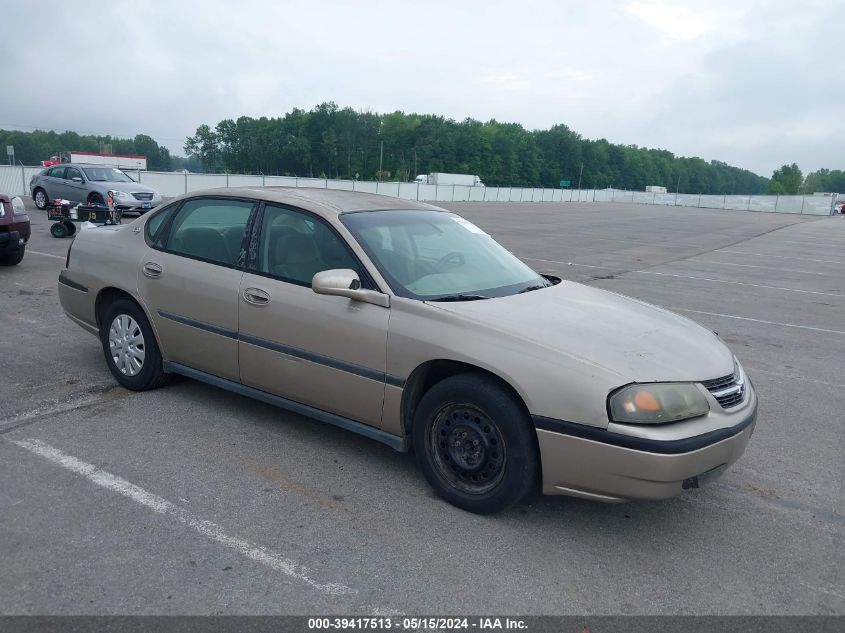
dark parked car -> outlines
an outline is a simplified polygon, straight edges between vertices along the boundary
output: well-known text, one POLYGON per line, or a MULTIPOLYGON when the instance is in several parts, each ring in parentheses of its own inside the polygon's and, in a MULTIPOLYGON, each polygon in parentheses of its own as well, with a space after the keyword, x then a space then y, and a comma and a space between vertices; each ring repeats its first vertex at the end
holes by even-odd
POLYGON ((31 234, 30 221, 23 202, 20 197, 12 197, 0 193, 0 265, 15 265, 22 261, 25 251, 25 246, 31 234))
POLYGON ((162 199, 159 193, 151 188, 136 182, 120 169, 101 165, 71 164, 62 164, 48 168, 31 178, 30 187, 31 194, 37 208, 44 210, 54 198, 65 199, 75 203, 105 204, 109 191, 112 191, 115 207, 122 210, 138 210, 143 212, 159 205, 162 199))

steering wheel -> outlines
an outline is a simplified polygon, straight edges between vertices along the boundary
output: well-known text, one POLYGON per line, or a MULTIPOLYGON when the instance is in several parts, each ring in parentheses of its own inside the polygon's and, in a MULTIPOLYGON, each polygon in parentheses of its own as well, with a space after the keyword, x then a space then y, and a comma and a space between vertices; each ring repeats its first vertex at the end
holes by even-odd
POLYGON ((464 254, 460 252, 454 251, 448 253, 439 259, 436 265, 438 269, 444 267, 448 264, 455 266, 465 265, 466 261, 464 254))

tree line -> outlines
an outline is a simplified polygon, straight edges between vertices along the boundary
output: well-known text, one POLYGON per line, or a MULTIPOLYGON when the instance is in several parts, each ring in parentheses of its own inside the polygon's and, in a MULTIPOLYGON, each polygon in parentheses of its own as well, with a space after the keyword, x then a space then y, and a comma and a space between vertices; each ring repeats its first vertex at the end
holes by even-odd
MULTIPOLYGON (((111 153, 116 154, 147 156, 147 168, 152 171, 168 171, 181 168, 187 168, 193 171, 201 169, 200 163, 195 160, 188 161, 184 158, 171 156, 170 151, 149 136, 140 133, 131 139, 115 137, 108 135, 82 135, 72 131, 61 132, 37 130, 30 132, 0 129, 0 151, 8 145, 14 146, 15 162, 29 166, 39 165, 41 161, 62 153, 73 151, 99 153, 103 145, 111 145, 111 153)), ((5 155, 0 157, 0 165, 5 155)))
POLYGON ((648 185, 664 186, 670 191, 729 194, 757 194, 766 192, 769 180, 746 170, 717 161, 675 156, 671 151, 610 143, 605 139, 589 140, 561 124, 546 130, 527 130, 518 124, 468 119, 460 122, 436 115, 397 112, 382 114, 339 107, 330 101, 307 111, 298 108, 280 117, 226 119, 213 126, 203 123, 185 143, 186 154, 198 158, 208 171, 220 171, 371 180, 409 181, 420 173, 445 172, 478 174, 487 185, 539 187, 559 187, 561 179, 570 181, 570 187, 607 188, 642 190, 648 185))
POLYGON ((104 135, 81 135, 74 132, 0 130, 0 145, 14 145, 16 160, 30 166, 60 152, 75 151, 99 152, 102 144, 111 144, 112 153, 146 155, 150 171, 166 171, 183 168, 196 172, 254 173, 367 180, 409 181, 421 173, 448 172, 477 174, 489 186, 559 187, 562 180, 569 181, 570 187, 642 190, 649 185, 665 186, 669 192, 716 194, 794 194, 821 191, 845 192, 845 171, 822 169, 804 176, 796 164, 784 165, 767 178, 723 162, 678 156, 666 150, 610 143, 606 139, 588 140, 561 123, 546 130, 527 130, 518 124, 468 119, 457 121, 436 115, 396 112, 383 114, 340 107, 329 101, 307 111, 296 108, 280 117, 224 119, 212 127, 203 123, 183 146, 188 157, 172 156, 169 150, 144 133, 128 139, 104 135))

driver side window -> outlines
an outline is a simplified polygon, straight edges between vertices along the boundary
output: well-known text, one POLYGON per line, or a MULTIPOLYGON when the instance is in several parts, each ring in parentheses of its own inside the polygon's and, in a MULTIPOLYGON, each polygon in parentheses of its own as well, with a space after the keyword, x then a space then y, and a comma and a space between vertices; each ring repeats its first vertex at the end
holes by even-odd
POLYGON ((68 167, 66 172, 65 179, 68 180, 73 180, 74 178, 78 178, 82 181, 82 176, 81 172, 77 169, 72 167, 68 167))
POLYGON ((327 225, 315 217, 291 209, 268 204, 264 210, 261 232, 261 242, 258 265, 259 272, 273 276, 290 283, 310 287, 314 275, 318 272, 334 269, 353 269, 364 282, 361 267, 342 239, 327 225))

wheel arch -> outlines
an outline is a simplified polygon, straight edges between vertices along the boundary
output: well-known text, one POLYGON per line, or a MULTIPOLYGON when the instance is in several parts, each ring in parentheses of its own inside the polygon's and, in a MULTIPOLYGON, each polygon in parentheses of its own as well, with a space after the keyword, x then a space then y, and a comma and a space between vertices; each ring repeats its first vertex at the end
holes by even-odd
POLYGON ((422 363, 413 370, 405 382, 401 401, 402 429, 406 435, 410 437, 417 406, 424 395, 428 391, 435 385, 443 380, 460 374, 471 373, 488 377, 500 384, 523 409, 530 416, 528 408, 524 398, 521 394, 510 382, 494 372, 474 364, 450 359, 434 359, 422 363))
POLYGON ((148 322, 156 338, 156 342, 160 345, 154 323, 148 311, 142 301, 124 289, 113 286, 104 286, 98 293, 95 300, 94 313, 98 330, 102 330, 102 318, 105 307, 115 300, 122 299, 126 299, 136 304, 141 310, 148 322))
POLYGON ((91 201, 93 197, 94 196, 98 196, 104 203, 106 199, 106 197, 104 194, 97 190, 91 190, 93 191, 89 191, 86 197, 86 201, 91 201))

